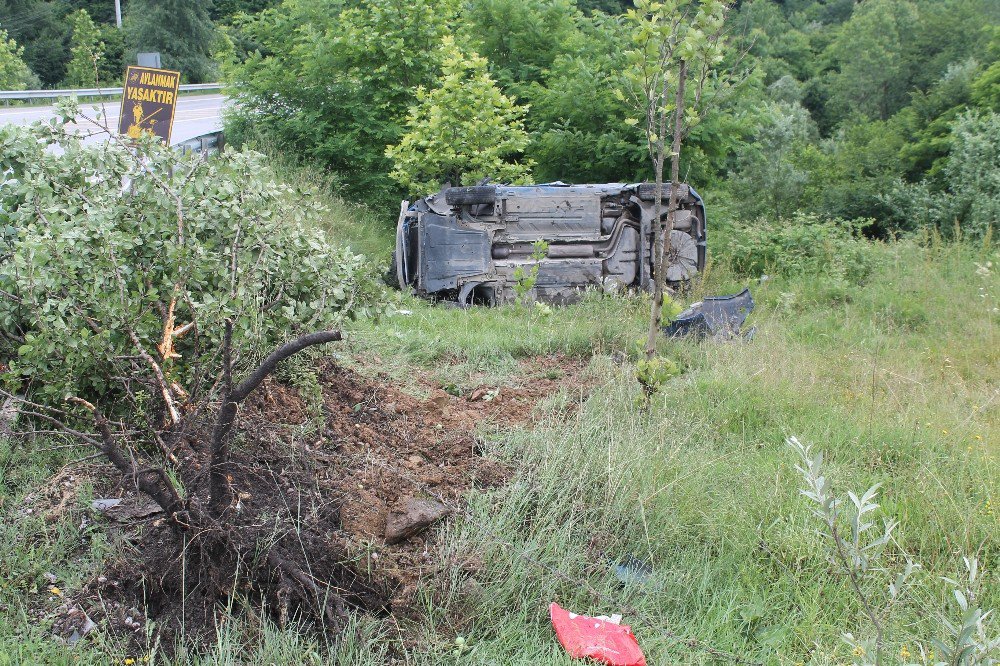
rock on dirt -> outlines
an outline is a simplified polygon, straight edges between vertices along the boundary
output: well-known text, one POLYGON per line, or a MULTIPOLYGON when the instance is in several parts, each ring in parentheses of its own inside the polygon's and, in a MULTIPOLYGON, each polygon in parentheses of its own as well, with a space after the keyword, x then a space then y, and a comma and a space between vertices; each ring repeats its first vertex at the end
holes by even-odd
POLYGON ((397 544, 421 532, 448 513, 448 509, 440 503, 431 499, 409 497, 401 500, 388 515, 385 534, 386 543, 390 545, 397 544))

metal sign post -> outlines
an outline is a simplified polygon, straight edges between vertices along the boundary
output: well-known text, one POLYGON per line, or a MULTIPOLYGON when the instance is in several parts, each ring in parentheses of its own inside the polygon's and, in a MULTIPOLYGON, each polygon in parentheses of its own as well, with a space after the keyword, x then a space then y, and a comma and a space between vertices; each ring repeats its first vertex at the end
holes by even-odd
POLYGON ((128 66, 125 79, 119 125, 119 133, 135 140, 144 133, 154 134, 169 145, 180 78, 180 73, 176 71, 134 66, 128 66))

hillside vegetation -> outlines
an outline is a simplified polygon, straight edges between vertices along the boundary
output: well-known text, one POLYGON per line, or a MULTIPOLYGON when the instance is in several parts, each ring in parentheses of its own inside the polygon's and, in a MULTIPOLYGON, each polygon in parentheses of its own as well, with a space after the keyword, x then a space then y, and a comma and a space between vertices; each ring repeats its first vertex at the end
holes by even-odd
MULTIPOLYGON (((947 578, 961 578, 963 555, 979 557, 978 602, 984 609, 998 605, 997 439, 998 359, 995 251, 930 235, 888 244, 864 242, 854 251, 864 275, 847 277, 805 260, 819 245, 784 246, 774 262, 761 266, 769 279, 733 260, 748 238, 739 227, 719 221, 713 238, 711 267, 691 298, 751 286, 758 302, 753 342, 713 343, 663 341, 660 348, 684 369, 658 392, 648 413, 636 401, 639 389, 627 358, 646 324, 646 298, 593 296, 565 308, 448 309, 405 298, 388 318, 349 326, 349 344, 335 358, 419 392, 428 390, 417 374, 460 396, 486 385, 514 394, 532 386, 521 360, 542 357, 584 360, 586 379, 539 402, 532 425, 510 431, 483 426, 484 454, 507 463, 511 484, 466 495, 468 510, 440 530, 426 565, 416 615, 392 621, 359 615, 340 640, 328 645, 308 632, 236 611, 200 663, 263 663, 307 660, 379 665, 391 657, 411 663, 568 664, 548 626, 547 604, 553 600, 582 612, 634 611, 628 618, 653 663, 716 663, 709 649, 723 650, 755 662, 833 664, 858 658, 840 634, 868 635, 872 629, 846 579, 828 562, 830 552, 802 495, 796 454, 783 443, 790 434, 825 451, 836 491, 861 490, 880 481, 882 514, 899 523, 883 565, 893 571, 908 557, 923 565, 887 627, 887 663, 932 663, 930 639, 944 637, 943 620, 959 616, 947 578), (630 557, 649 563, 652 573, 640 584, 621 585, 610 565, 630 557), (457 636, 470 648, 455 659, 457 636)), ((8 661, 64 661, 71 655, 46 633, 59 603, 41 573, 54 572, 64 595, 83 583, 125 544, 107 541, 88 519, 91 476, 54 523, 36 508, 49 483, 63 483, 79 450, 7 441, 2 446, 3 538, 19 545, 4 552, 0 652, 8 661)), ((344 242, 379 243, 349 211, 336 206, 315 222, 344 242)), ((72 650, 73 663, 99 663, 130 648, 111 635, 72 650)), ((886 573, 869 580, 866 590, 878 604, 886 601, 886 573)), ((144 654, 163 660, 163 648, 152 641, 144 654)))
POLYGON ((646 393, 636 379, 651 297, 587 292, 577 304, 457 309, 389 290, 377 280, 389 257, 400 198, 493 175, 512 181, 650 181, 650 127, 633 94, 636 36, 665 5, 598 0, 339 1, 126 2, 126 31, 111 37, 106 5, 65 0, 0 0, 0 87, 59 83, 123 63, 106 57, 116 40, 157 31, 165 6, 198 25, 164 53, 192 79, 221 74, 234 101, 226 128, 236 149, 207 161, 146 141, 84 146, 58 122, 0 129, 0 541, 0 663, 127 664, 571 664, 551 632, 549 602, 589 615, 623 613, 652 664, 997 664, 1000 596, 1000 342, 1000 259, 993 235, 1000 217, 1000 15, 991 0, 756 0, 729 7, 721 57, 691 89, 679 169, 707 202, 709 265, 675 300, 683 304, 749 287, 756 300, 753 336, 724 342, 660 338, 653 351, 679 371, 646 393), (393 545, 363 523, 403 494, 444 503, 451 514, 415 540, 393 545), (122 499, 124 518, 91 503, 98 498, 122 499))

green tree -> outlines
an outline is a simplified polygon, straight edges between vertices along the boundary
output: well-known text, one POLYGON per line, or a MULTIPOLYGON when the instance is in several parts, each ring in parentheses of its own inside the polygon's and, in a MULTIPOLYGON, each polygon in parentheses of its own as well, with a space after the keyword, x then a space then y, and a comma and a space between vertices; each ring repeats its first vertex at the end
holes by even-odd
POLYGON ((41 85, 33 85, 28 87, 56 87, 65 75, 65 66, 69 58, 68 40, 70 28, 68 22, 64 21, 59 3, 42 0, 0 0, 0 20, 9 37, 23 47, 23 59, 33 73, 38 76, 41 85))
POLYGON ((886 119, 906 104, 914 59, 908 43, 917 26, 918 17, 917 6, 908 0, 869 0, 857 5, 850 20, 842 25, 825 53, 832 67, 829 77, 830 103, 842 114, 856 112, 870 119, 886 119))
POLYGON ((972 99, 971 85, 980 70, 977 61, 969 60, 951 65, 940 79, 926 91, 913 91, 910 96, 910 104, 898 112, 890 121, 890 129, 900 134, 906 141, 899 152, 900 170, 909 180, 918 180, 923 177, 937 178, 950 152, 952 126, 957 117, 967 109, 972 99))
POLYGON ((9 90, 23 90, 31 80, 31 73, 22 58, 23 50, 13 39, 9 38, 6 31, 0 28, 0 89, 9 90))
POLYGON ((127 48, 123 31, 111 24, 98 24, 100 41, 103 45, 103 55, 98 61, 98 81, 101 85, 116 86, 121 85, 126 66, 126 58, 127 48))
POLYGON ((637 124, 629 125, 622 121, 632 113, 620 90, 619 73, 627 68, 627 55, 619 47, 628 37, 620 21, 604 16, 596 15, 581 22, 582 45, 575 53, 558 55, 544 73, 542 81, 525 87, 524 99, 531 105, 527 121, 532 140, 527 153, 536 163, 535 174, 542 181, 564 180, 570 182, 612 182, 641 180, 648 163, 642 130, 637 124))
POLYGON ((766 83, 770 84, 784 76, 791 76, 800 81, 804 80, 812 76, 814 67, 811 46, 807 34, 794 26, 784 14, 780 5, 770 0, 753 0, 742 5, 738 13, 732 17, 731 22, 740 31, 746 32, 751 44, 750 52, 755 58, 758 68, 763 71, 766 83))
POLYGON ((973 59, 982 61, 991 37, 990 26, 1000 25, 1000 5, 994 0, 936 0, 932 2, 918 2, 919 18, 913 34, 905 35, 905 55, 910 63, 909 82, 912 88, 923 91, 931 87, 955 65, 973 59))
POLYGON ((733 180, 740 206, 741 215, 749 218, 766 215, 775 220, 789 216, 799 205, 810 174, 798 158, 816 136, 816 128, 808 113, 801 105, 779 102, 763 107, 753 140, 737 153, 737 165, 733 180))
POLYGON ((634 6, 633 0, 576 0, 577 7, 589 15, 592 15, 599 12, 611 15, 615 15, 623 13, 634 6))
POLYGON ((559 55, 577 52, 584 45, 577 24, 583 16, 571 0, 471 0, 463 13, 463 23, 466 27, 466 41, 488 60, 491 72, 502 87, 540 81, 544 72, 559 55))
POLYGON ((388 205, 397 193, 395 184, 387 176, 393 164, 385 154, 386 147, 400 142, 408 108, 415 102, 415 88, 432 86, 440 71, 442 38, 453 31, 458 5, 424 0, 365 1, 349 7, 324 0, 300 0, 284 3, 247 22, 243 34, 260 46, 242 62, 227 67, 226 76, 235 105, 226 127, 233 140, 258 140, 315 161, 331 170, 346 192, 365 201, 388 205))
MULTIPOLYGON (((70 15, 81 9, 86 10, 91 17, 99 26, 104 25, 109 25, 114 26, 116 18, 115 13, 115 5, 114 0, 60 0, 61 4, 65 7, 66 14, 70 15)), ((127 9, 128 0, 121 0, 121 5, 123 10, 127 9)))
POLYGON ((435 190, 444 182, 468 185, 487 177, 500 182, 522 182, 530 176, 531 163, 521 157, 529 141, 523 122, 527 107, 519 106, 502 93, 488 73, 486 59, 474 53, 464 53, 449 35, 442 40, 444 57, 441 74, 433 89, 417 88, 417 103, 409 109, 405 133, 398 144, 387 149, 386 154, 396 163, 392 176, 411 193, 420 194, 435 190))
POLYGON ((69 17, 73 26, 71 40, 71 59, 68 63, 65 84, 72 88, 83 88, 97 86, 98 68, 104 54, 104 44, 100 40, 100 31, 85 9, 80 9, 69 17))
POLYGON ((891 121, 868 121, 860 119, 842 125, 834 136, 821 140, 817 145, 801 148, 795 161, 810 173, 801 198, 802 209, 831 217, 846 219, 874 218, 877 224, 866 231, 882 237, 900 229, 899 220, 885 204, 882 197, 900 175, 900 152, 907 141, 891 121))
POLYGON ((224 23, 231 22, 238 14, 245 14, 249 15, 256 14, 278 4, 280 0, 215 0, 211 9, 211 16, 213 20, 224 23))
POLYGON ((972 85, 973 94, 973 98, 978 106, 982 108, 1000 111, 1000 59, 983 72, 972 85))
POLYGON ((209 14, 209 10, 212 4, 210 0, 130 0, 124 24, 129 45, 133 52, 161 52, 163 67, 179 70, 185 80, 196 83, 205 82, 217 76, 217 69, 211 57, 216 38, 216 31, 209 14))

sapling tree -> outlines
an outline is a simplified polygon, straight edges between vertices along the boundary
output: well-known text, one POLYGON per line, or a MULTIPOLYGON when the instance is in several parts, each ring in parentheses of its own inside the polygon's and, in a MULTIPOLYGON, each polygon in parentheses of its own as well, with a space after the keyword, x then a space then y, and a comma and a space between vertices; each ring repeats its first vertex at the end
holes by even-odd
MULTIPOLYGON (((627 97, 641 116, 647 145, 655 180, 653 238, 653 276, 640 275, 644 288, 652 277, 653 296, 645 352, 649 359, 655 354, 666 282, 664 263, 678 203, 680 156, 683 139, 710 106, 704 94, 710 85, 716 92, 730 85, 731 77, 719 75, 718 68, 725 58, 723 34, 726 15, 731 5, 729 0, 640 0, 625 15, 631 28, 633 44, 623 78, 627 97), (670 188, 665 221, 663 217, 664 170, 668 156, 670 160, 670 188)), ((650 230, 644 229, 640 237, 645 239, 650 230)))
POLYGON ((85 8, 81 9, 68 17, 73 23, 71 42, 71 58, 67 66, 67 72, 65 82, 69 88, 92 87, 104 82, 98 82, 98 63, 102 59, 105 46, 100 40, 100 31, 85 8))
POLYGON ((546 257, 549 245, 545 240, 539 240, 532 243, 532 252, 530 257, 534 262, 531 266, 526 269, 524 265, 518 265, 515 269, 513 276, 514 280, 513 288, 519 302, 526 305, 528 297, 537 282, 540 262, 546 257))
MULTIPOLYGON (((880 484, 875 484, 859 495, 849 491, 843 496, 838 494, 824 462, 824 454, 790 436, 786 442, 798 455, 800 462, 795 467, 806 485, 800 493, 810 500, 810 511, 820 524, 819 534, 830 545, 829 560, 847 578, 852 592, 871 626, 871 634, 865 635, 843 632, 843 639, 850 646, 857 666, 878 666, 884 662, 887 627, 894 611, 905 599, 907 591, 918 582, 915 574, 922 568, 902 552, 905 565, 893 567, 892 560, 885 552, 892 543, 898 522, 883 518, 880 526, 876 520, 881 509, 877 501, 880 484), (878 592, 883 584, 885 593, 878 592)), ((952 587, 960 614, 959 622, 954 622, 941 614, 942 635, 931 639, 937 653, 920 649, 920 664, 936 666, 968 666, 1000 663, 996 658, 1000 645, 1000 635, 990 636, 987 623, 994 611, 982 609, 977 602, 976 588, 979 583, 979 567, 977 559, 965 557, 963 561, 967 574, 963 581, 944 578, 952 587)), ((909 664, 910 654, 906 654, 902 663, 909 664)))

